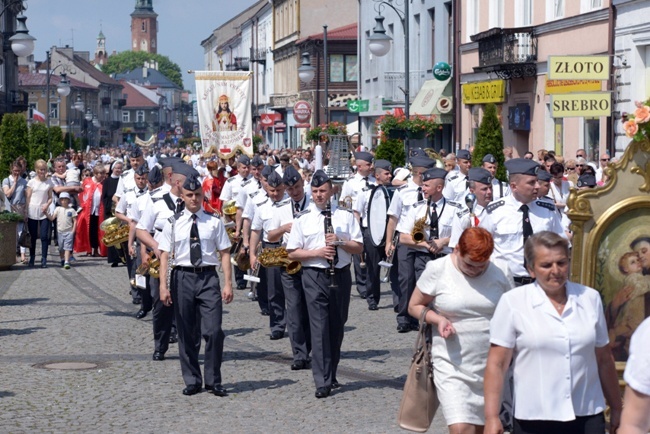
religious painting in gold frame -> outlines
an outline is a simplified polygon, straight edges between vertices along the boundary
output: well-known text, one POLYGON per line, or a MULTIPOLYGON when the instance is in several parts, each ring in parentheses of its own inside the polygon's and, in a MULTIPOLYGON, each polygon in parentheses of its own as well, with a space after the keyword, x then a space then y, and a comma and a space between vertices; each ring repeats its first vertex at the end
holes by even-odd
POLYGON ((573 189, 567 202, 567 214, 572 222, 573 237, 572 244, 571 280, 597 289, 602 296, 610 337, 610 344, 617 362, 626 362, 630 336, 643 319, 650 316, 650 142, 646 140, 642 142, 631 142, 620 161, 609 165, 604 172, 609 179, 605 186, 580 191, 573 189))

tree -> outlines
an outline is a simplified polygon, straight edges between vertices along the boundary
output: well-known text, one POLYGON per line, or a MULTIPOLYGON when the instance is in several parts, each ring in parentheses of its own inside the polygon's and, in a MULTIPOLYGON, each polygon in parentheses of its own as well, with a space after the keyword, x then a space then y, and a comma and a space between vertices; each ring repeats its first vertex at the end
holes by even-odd
POLYGON ((10 171, 10 164, 16 160, 21 155, 27 157, 29 153, 28 131, 26 117, 22 114, 7 113, 2 117, 2 121, 0 125, 0 179, 6 178, 10 171))
POLYGON ((41 123, 33 123, 29 129, 29 155, 27 158, 29 167, 33 167, 35 161, 42 159, 46 161, 49 159, 47 144, 47 127, 41 123))
POLYGON ((62 129, 58 126, 50 128, 50 140, 52 156, 54 158, 61 156, 65 152, 66 146, 64 142, 62 129))
POLYGON ((173 62, 166 56, 159 54, 154 54, 141 51, 136 52, 132 51, 124 51, 110 56, 105 65, 102 66, 102 71, 107 74, 121 73, 143 67, 145 62, 149 62, 154 61, 158 63, 158 70, 169 79, 183 89, 182 73, 179 65, 173 62))
POLYGON ((486 105, 483 117, 479 129, 472 158, 472 167, 481 167, 484 156, 490 154, 494 156, 498 165, 496 176, 500 181, 507 181, 506 170, 504 165, 505 159, 503 152, 504 147, 502 129, 496 110, 496 106, 491 103, 486 105))
POLYGON ((390 139, 384 138, 376 149, 375 158, 378 159, 384 159, 391 162, 392 166, 395 168, 404 166, 405 162, 404 141, 397 139, 390 139))

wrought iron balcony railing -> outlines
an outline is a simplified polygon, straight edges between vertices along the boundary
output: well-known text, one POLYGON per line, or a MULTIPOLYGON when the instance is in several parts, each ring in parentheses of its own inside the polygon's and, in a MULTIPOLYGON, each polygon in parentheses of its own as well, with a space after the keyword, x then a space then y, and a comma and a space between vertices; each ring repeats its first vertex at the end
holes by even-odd
POLYGON ((493 72, 502 79, 518 78, 535 76, 537 72, 537 38, 534 32, 534 27, 521 27, 519 28, 494 28, 471 36, 471 41, 478 42, 479 60, 479 66, 473 68, 477 72, 493 72))

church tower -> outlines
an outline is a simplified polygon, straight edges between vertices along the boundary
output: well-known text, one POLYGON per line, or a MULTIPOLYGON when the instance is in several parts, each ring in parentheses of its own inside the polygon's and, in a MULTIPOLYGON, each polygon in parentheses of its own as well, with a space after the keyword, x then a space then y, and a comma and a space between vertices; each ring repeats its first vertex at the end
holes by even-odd
POLYGON ((132 38, 132 42, 131 51, 141 51, 157 54, 157 15, 153 9, 152 0, 136 0, 135 11, 131 14, 132 20, 131 26, 132 38))
POLYGON ((97 39, 97 46, 95 51, 95 55, 93 64, 96 66, 103 66, 106 62, 107 58, 106 45, 106 40, 102 30, 101 29, 97 39))

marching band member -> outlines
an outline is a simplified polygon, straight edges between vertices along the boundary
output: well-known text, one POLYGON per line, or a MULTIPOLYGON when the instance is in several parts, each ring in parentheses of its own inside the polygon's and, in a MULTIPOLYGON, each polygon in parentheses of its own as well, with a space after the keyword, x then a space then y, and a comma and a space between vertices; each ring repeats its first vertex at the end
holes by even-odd
MULTIPOLYGON (((268 199, 259 204, 251 224, 251 241, 250 248, 252 260, 256 260, 255 251, 260 240, 262 240, 262 248, 275 248, 280 247, 280 242, 271 242, 269 238, 269 232, 279 230, 273 224, 273 215, 279 212, 281 208, 290 205, 290 199, 285 200, 285 187, 279 174, 275 171, 268 176, 267 183, 267 191, 268 199)), ((271 334, 269 339, 276 340, 283 338, 286 326, 285 309, 285 297, 279 268, 275 267, 266 267, 268 302, 271 334)))
POLYGON ((499 180, 496 176, 496 173, 498 169, 498 163, 493 155, 487 153, 482 160, 482 168, 486 169, 490 174, 492 178, 492 184, 493 200, 497 200, 504 197, 510 193, 509 187, 507 183, 499 180))
MULTIPOLYGON (((344 201, 348 196, 351 200, 351 208, 354 209, 359 195, 362 191, 369 191, 376 183, 372 168, 373 162, 373 156, 368 152, 355 152, 354 157, 356 161, 357 170, 353 177, 346 181, 341 188, 340 200, 344 201)), ((366 269, 361 267, 361 259, 362 254, 353 256, 354 266, 354 273, 356 282, 357 290, 361 298, 366 298, 366 269)))
MULTIPOLYGON (((242 182, 249 179, 250 159, 247 155, 241 155, 238 160, 237 169, 237 174, 226 181, 219 198, 224 204, 230 200, 237 199, 241 186, 242 182)), ((246 286, 246 282, 243 278, 243 272, 236 266, 234 266, 234 274, 237 285, 237 289, 244 289, 246 286)), ((237 226, 236 228, 235 237, 239 237, 241 233, 241 227, 237 226)))
MULTIPOLYGON (((136 226, 136 234, 140 242, 154 251, 156 257, 161 258, 161 253, 158 247, 165 223, 170 217, 184 209, 184 202, 181 197, 182 187, 187 175, 196 172, 192 167, 184 163, 177 163, 173 165, 172 183, 170 191, 165 193, 162 189, 152 196, 136 226)), ((175 331, 172 335, 173 309, 162 302, 160 298, 160 279, 155 279, 150 276, 149 280, 153 295, 153 325, 155 348, 152 358, 156 361, 162 361, 170 343, 170 339, 176 341, 175 331)))
POLYGON ((471 156, 468 150, 460 149, 456 155, 458 163, 458 172, 451 171, 447 177, 446 180, 443 192, 443 196, 449 200, 456 202, 461 202, 468 189, 468 172, 471 165, 471 156))
POLYGON ((506 165, 509 175, 511 194, 491 203, 486 207, 487 215, 479 222, 479 226, 488 230, 493 236, 495 243, 494 258, 503 260, 508 263, 517 286, 528 284, 534 282, 525 267, 524 260, 524 245, 529 236, 534 233, 546 230, 554 232, 566 238, 560 219, 554 204, 537 199, 539 184, 537 176, 541 166, 535 161, 522 158, 507 160, 506 165))
POLYGON ((408 295, 405 288, 414 288, 416 283, 414 270, 415 256, 415 250, 401 243, 394 247, 392 242, 395 230, 400 233, 400 239, 402 234, 410 235, 410 228, 406 227, 405 223, 408 212, 415 204, 424 198, 421 188, 422 180, 422 174, 427 170, 435 167, 435 161, 427 156, 413 156, 409 161, 412 167, 412 175, 407 184, 400 187, 395 191, 388 210, 389 221, 387 227, 386 255, 388 256, 390 251, 395 247, 398 260, 398 278, 400 290, 399 301, 397 308, 397 332, 403 333, 418 329, 418 320, 411 317, 408 313, 408 295))
MULTIPOLYGON (((260 156, 255 155, 251 160, 249 172, 251 176, 247 179, 241 182, 241 187, 237 195, 235 204, 237 211, 235 220, 236 222, 236 228, 235 237, 243 236, 242 214, 250 195, 262 190, 261 180, 262 176, 261 172, 264 167, 264 163, 260 156)), ((244 245, 248 246, 248 237, 245 237, 245 241, 244 245)))
POLYGON ((316 388, 315 397, 320 398, 328 397, 332 389, 339 387, 336 376, 344 333, 344 326, 348 317, 351 286, 351 276, 349 268, 352 255, 361 253, 363 249, 361 232, 358 224, 351 211, 342 209, 333 209, 328 212, 333 189, 331 179, 321 170, 317 170, 312 177, 312 205, 298 218, 294 221, 286 248, 289 254, 289 259, 302 262, 302 280, 310 322, 312 349, 312 369, 316 388))
MULTIPOLYGON (((442 193, 447 173, 444 169, 432 168, 422 173, 422 186, 423 200, 418 202, 408 211, 404 227, 407 231, 400 233, 399 243, 410 247, 416 251, 414 267, 416 282, 423 272, 427 262, 447 255, 451 250, 448 246, 451 234, 452 223, 455 213, 462 209, 460 204, 446 199, 442 193), (418 222, 423 223, 420 228, 421 242, 414 240, 418 222)), ((407 307, 414 287, 402 288, 407 307)))
MULTIPOLYGON (((130 209, 135 206, 138 198, 147 193, 147 179, 149 171, 146 165, 141 165, 134 173, 135 189, 127 190, 123 196, 121 196, 115 208, 115 217, 129 226, 131 221, 128 215, 130 209)), ((143 318, 151 308, 145 309, 145 301, 140 290, 131 283, 135 278, 135 255, 133 256, 127 251, 123 252, 124 257, 125 255, 129 281, 136 292, 141 301, 141 308, 136 315, 137 320, 143 318)))
POLYGON ((218 216, 204 212, 202 208, 203 194, 198 172, 191 167, 182 184, 183 209, 167 220, 160 238, 161 266, 160 299, 167 309, 173 308, 178 321, 180 365, 185 387, 182 394, 189 396, 200 392, 204 383, 207 390, 220 397, 227 396, 227 391, 222 385, 221 368, 225 335, 222 329, 223 303, 229 304, 233 298, 230 268, 230 241, 223 224, 218 216), (220 288, 216 266, 219 262, 217 251, 221 254, 221 262, 224 273, 224 288, 220 288), (201 374, 199 355, 202 336, 205 340, 204 379, 201 374), (173 270, 167 279, 170 266, 173 270))
MULTIPOLYGON (((384 246, 375 247, 370 237, 370 233, 367 229, 368 225, 368 206, 373 189, 364 188, 358 195, 357 201, 354 210, 355 216, 360 223, 362 230, 364 245, 364 253, 366 265, 366 299, 368 303, 368 309, 372 311, 378 310, 378 304, 380 299, 381 271, 381 267, 377 264, 385 258, 385 250, 384 246)), ((392 166, 390 162, 386 160, 377 160, 375 163, 375 177, 378 185, 390 186, 392 177, 392 166)), ((384 218, 382 215, 378 218, 384 218)))
POLYGON ((452 249, 456 247, 459 239, 465 229, 477 226, 487 212, 484 208, 492 201, 493 187, 494 185, 492 177, 489 171, 483 168, 471 168, 468 173, 469 183, 469 192, 476 196, 476 202, 473 206, 473 210, 466 208, 456 213, 452 225, 452 230, 449 245, 452 249))
POLYGON ((117 203, 120 197, 124 195, 127 192, 136 188, 134 177, 135 173, 139 167, 145 165, 144 157, 141 149, 137 147, 131 151, 129 155, 129 161, 131 168, 122 173, 117 185, 115 193, 113 197, 113 202, 117 203))

